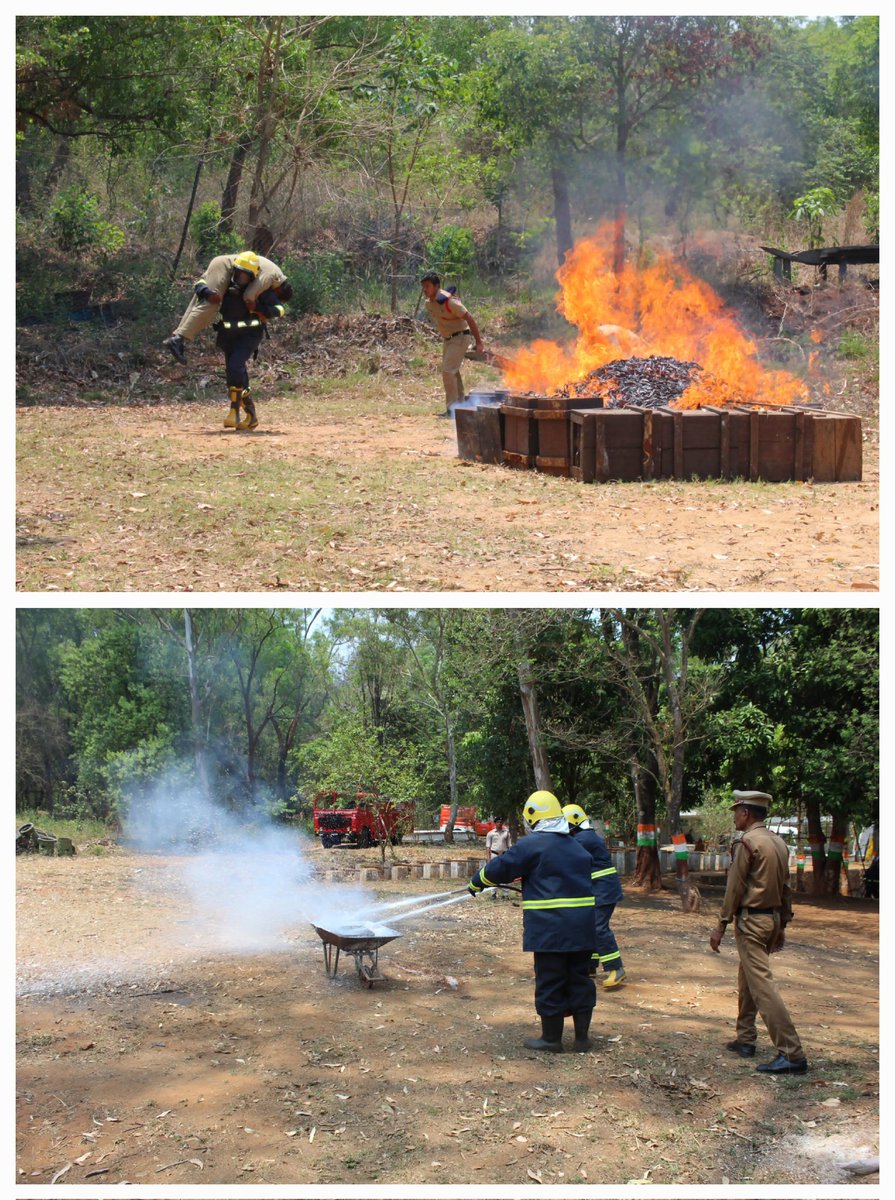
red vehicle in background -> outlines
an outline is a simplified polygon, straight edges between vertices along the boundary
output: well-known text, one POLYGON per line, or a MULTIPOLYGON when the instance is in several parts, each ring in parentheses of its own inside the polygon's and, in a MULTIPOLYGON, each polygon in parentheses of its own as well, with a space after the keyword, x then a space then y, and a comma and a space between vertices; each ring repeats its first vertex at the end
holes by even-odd
MULTIPOLYGON (((454 832, 471 832, 483 837, 491 830, 495 828, 494 822, 490 820, 484 821, 478 818, 476 806, 460 806, 457 811, 457 815, 454 827, 454 832)), ((450 805, 443 805, 440 810, 439 827, 443 832, 450 818, 450 805)))
POLYGON ((334 792, 316 793, 314 799, 313 816, 314 834, 320 837, 324 849, 339 846, 365 848, 387 840, 393 845, 400 844, 405 831, 412 830, 415 822, 415 805, 409 802, 395 803, 374 793, 357 792, 352 795, 334 792))

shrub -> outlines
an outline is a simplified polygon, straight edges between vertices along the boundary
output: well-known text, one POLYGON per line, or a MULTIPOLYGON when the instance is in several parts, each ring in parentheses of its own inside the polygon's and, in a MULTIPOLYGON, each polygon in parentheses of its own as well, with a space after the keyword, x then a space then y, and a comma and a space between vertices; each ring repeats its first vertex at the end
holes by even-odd
POLYGON ((219 255, 239 252, 243 247, 243 240, 238 232, 222 230, 221 226, 222 216, 220 207, 215 201, 206 201, 197 208, 190 219, 190 233, 196 245, 198 258, 204 263, 219 255))
POLYGON ((449 275, 461 276, 471 268, 475 254, 475 246, 472 232, 468 227, 449 225, 428 239, 425 249, 425 255, 429 270, 433 270, 442 276, 449 275))
POLYGON ((288 304, 289 311, 299 314, 308 313, 322 313, 336 306, 344 291, 346 280, 345 262, 340 254, 330 251, 312 253, 300 259, 287 259, 281 264, 282 268, 293 288, 294 293, 288 304))
POLYGON ((71 187, 60 192, 49 211, 49 226, 51 235, 61 249, 67 252, 91 250, 100 252, 104 256, 111 256, 121 250, 125 242, 125 234, 120 228, 103 219, 97 198, 84 188, 71 187))

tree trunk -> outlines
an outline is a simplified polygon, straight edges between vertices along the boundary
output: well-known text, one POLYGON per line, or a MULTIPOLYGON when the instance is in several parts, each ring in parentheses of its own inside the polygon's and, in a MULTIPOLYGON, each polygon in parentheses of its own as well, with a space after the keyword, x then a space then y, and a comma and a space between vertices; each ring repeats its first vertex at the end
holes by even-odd
POLYGON ((554 203, 554 213, 556 228, 557 261, 560 266, 564 263, 566 254, 573 246, 572 224, 568 182, 568 177, 564 168, 558 165, 551 168, 551 175, 554 203))
POLYGON ((617 139, 615 165, 614 236, 613 269, 617 276, 623 270, 625 259, 625 233, 627 209, 626 145, 628 136, 620 128, 617 139))
POLYGON ((398 279, 400 267, 400 259, 398 245, 401 227, 401 215, 396 211, 394 215, 394 221, 392 233, 392 241, 390 261, 390 310, 392 314, 397 313, 398 303, 398 279))
POLYGON ((519 682, 521 700, 531 756, 536 790, 554 791, 545 750, 541 738, 539 713, 534 680, 530 661, 526 658, 517 662, 517 671, 519 682))
POLYGON ((17 210, 23 213, 30 213, 33 209, 32 176, 29 161, 29 155, 27 149, 23 148, 20 153, 16 164, 15 179, 15 201, 17 210))
POLYGON ((808 829, 808 838, 812 863, 812 882, 811 893, 815 895, 823 895, 825 887, 826 856, 825 851, 826 837, 823 832, 821 825, 820 803, 815 799, 809 799, 806 803, 806 814, 808 829))
POLYGON ((457 775, 456 746, 452 727, 449 718, 445 716, 449 778, 450 813, 445 832, 445 841, 448 845, 453 843, 453 831, 457 816, 459 801, 457 775))
POLYGON ((834 814, 828 847, 824 876, 824 889, 827 895, 836 896, 841 895, 841 886, 843 871, 847 872, 843 853, 848 834, 848 818, 841 814, 834 814))
POLYGON ((44 184, 44 193, 48 198, 53 196, 60 182, 71 156, 71 140, 67 137, 61 136, 57 144, 53 162, 47 174, 44 184))
POLYGON ((197 164, 191 193, 182 228, 180 242, 171 269, 171 279, 175 277, 185 244, 188 233, 203 164, 203 158, 200 158, 197 164))
POLYGON ((244 167, 252 139, 249 133, 245 132, 240 137, 234 149, 221 201, 221 221, 220 226, 222 233, 232 232, 240 185, 244 167))
POLYGON ((210 793, 203 737, 201 731, 201 705, 198 688, 197 661, 190 610, 185 608, 184 613, 185 641, 191 709, 191 720, 195 762, 201 795, 206 800, 210 798, 210 793))
POLYGON ((637 853, 633 883, 647 890, 659 890, 661 886, 661 875, 656 824, 656 808, 657 788, 655 774, 646 769, 638 762, 632 762, 630 767, 637 814, 637 853))

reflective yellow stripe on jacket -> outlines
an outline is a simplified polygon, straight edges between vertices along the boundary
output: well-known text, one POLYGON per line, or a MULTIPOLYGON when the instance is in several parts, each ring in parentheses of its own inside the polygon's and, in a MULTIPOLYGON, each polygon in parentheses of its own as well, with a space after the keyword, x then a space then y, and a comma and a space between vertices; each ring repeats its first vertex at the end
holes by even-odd
POLYGON ((221 322, 222 327, 227 330, 235 328, 249 328, 261 326, 262 322, 258 319, 253 319, 249 321, 240 320, 235 322, 223 320, 221 322))
POLYGON ((557 898, 530 900, 523 900, 522 905, 523 910, 528 909, 550 909, 595 906, 594 895, 585 897, 557 898))
POLYGON ((592 879, 596 879, 608 876, 609 875, 617 873, 616 867, 609 867, 611 868, 602 869, 598 871, 592 872, 591 877, 592 879))

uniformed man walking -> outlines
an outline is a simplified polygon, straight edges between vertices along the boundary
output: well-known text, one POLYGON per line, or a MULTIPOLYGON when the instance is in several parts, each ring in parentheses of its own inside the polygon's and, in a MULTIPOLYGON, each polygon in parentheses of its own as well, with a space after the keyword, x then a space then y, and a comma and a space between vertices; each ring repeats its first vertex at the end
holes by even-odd
POLYGON ((463 401, 465 397, 460 370, 472 338, 475 351, 483 351, 483 341, 477 324, 473 316, 452 292, 441 288, 441 278, 433 271, 422 276, 421 287, 426 298, 426 309, 443 341, 442 364, 442 377, 446 400, 446 410, 443 416, 449 416, 452 406, 463 401))
POLYGON ((594 897, 591 879, 591 857, 587 850, 575 843, 558 799, 548 791, 537 791, 527 799, 522 816, 532 831, 503 854, 490 861, 471 878, 468 889, 475 895, 485 889, 522 877, 523 949, 534 954, 535 980, 535 1008, 541 1020, 542 1036, 524 1040, 526 1048, 555 1053, 563 1052, 562 1035, 566 1013, 572 1014, 575 1034, 574 1049, 583 1053, 592 1046, 588 1035, 596 994, 589 967, 594 945, 594 897))
POLYGON ((588 816, 581 806, 572 804, 563 807, 563 812, 569 823, 571 831, 577 842, 590 852, 592 859, 592 878, 595 900, 595 929, 596 949, 592 957, 591 974, 595 974, 598 966, 602 967, 604 974, 602 990, 610 990, 620 986, 626 978, 621 953, 610 923, 615 907, 623 898, 621 883, 604 840, 594 829, 588 816))
POLYGON ((780 996, 770 970, 769 955, 784 948, 784 930, 793 917, 789 879, 789 850, 782 838, 766 828, 764 822, 772 797, 764 792, 735 790, 732 808, 737 832, 741 835, 734 849, 718 928, 710 936, 710 947, 717 954, 728 923, 735 922, 736 945, 739 957, 738 990, 738 1014, 735 1039, 726 1048, 745 1058, 754 1057, 757 1037, 756 1015, 760 1013, 778 1055, 772 1061, 759 1065, 757 1071, 771 1074, 804 1073, 809 1066, 791 1017, 780 996))

